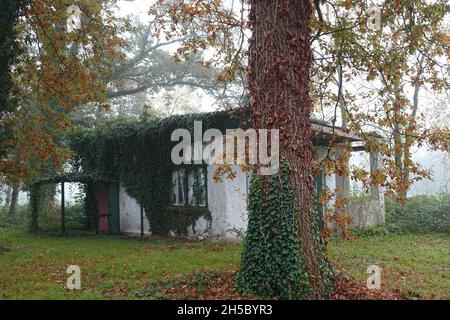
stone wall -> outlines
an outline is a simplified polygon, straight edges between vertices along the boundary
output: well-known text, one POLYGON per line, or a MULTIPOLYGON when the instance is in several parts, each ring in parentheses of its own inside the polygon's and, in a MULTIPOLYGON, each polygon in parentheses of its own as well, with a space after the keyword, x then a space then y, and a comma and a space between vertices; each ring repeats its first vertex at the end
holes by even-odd
MULTIPOLYGON (((247 189, 247 175, 241 171, 239 166, 233 166, 237 177, 233 180, 226 179, 222 182, 215 182, 213 178, 216 168, 215 164, 208 167, 208 187, 207 191, 208 197, 208 208, 211 213, 212 220, 208 221, 202 217, 195 222, 195 224, 187 227, 187 233, 189 237, 198 238, 202 238, 209 237, 232 240, 239 239, 247 227, 247 211, 246 207, 247 189)), ((141 224, 140 207, 136 200, 127 194, 121 185, 119 198, 120 200, 120 231, 124 233, 137 234, 141 233, 141 224)), ((144 230, 145 234, 150 234, 150 226, 147 218, 145 214, 144 221, 144 230)), ((172 232, 171 235, 176 236, 172 232)))
POLYGON ((377 200, 366 199, 362 200, 350 201, 347 206, 347 214, 352 217, 353 221, 352 227, 371 228, 385 223, 385 210, 384 206, 381 202, 377 200))

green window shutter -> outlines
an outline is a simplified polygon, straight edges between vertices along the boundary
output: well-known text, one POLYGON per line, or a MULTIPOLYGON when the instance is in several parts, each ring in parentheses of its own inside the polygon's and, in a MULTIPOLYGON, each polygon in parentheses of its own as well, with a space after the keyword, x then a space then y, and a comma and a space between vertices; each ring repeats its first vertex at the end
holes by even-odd
POLYGON ((108 203, 109 225, 109 232, 112 234, 118 234, 120 230, 120 220, 119 191, 119 183, 108 183, 108 203))

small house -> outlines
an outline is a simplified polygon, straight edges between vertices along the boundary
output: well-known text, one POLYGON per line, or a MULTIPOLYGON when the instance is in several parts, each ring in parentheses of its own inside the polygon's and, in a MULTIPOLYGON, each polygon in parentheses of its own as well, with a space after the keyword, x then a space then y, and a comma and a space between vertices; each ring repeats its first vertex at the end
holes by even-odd
MULTIPOLYGON (((204 125, 203 129, 216 128, 224 133, 227 129, 235 129, 246 125, 242 115, 228 112, 176 116, 160 120, 117 123, 113 126, 94 130, 88 130, 74 138, 74 149, 77 155, 76 167, 92 176, 101 177, 103 181, 117 181, 105 183, 96 183, 92 186, 98 229, 105 233, 150 234, 194 237, 198 238, 209 237, 224 239, 238 239, 244 234, 247 226, 247 197, 252 174, 242 171, 239 165, 230 165, 235 175, 232 180, 225 178, 217 182, 218 164, 208 164, 176 165, 171 160, 171 151, 176 144, 171 138, 173 131, 180 128, 192 130, 195 121, 201 121, 204 125)), ((330 153, 329 142, 348 143, 356 153, 366 150, 361 138, 340 128, 333 127, 325 123, 313 120, 312 125, 315 153, 319 162, 326 157, 339 157, 339 149, 330 153)), ((347 212, 353 219, 355 227, 371 227, 384 223, 385 212, 384 203, 384 194, 381 186, 372 186, 370 197, 364 200, 350 201, 347 206, 347 212)), ((350 198, 349 178, 333 175, 325 175, 321 172, 316 178, 316 190, 318 195, 326 187, 337 192, 336 198, 350 198)), ((378 154, 370 153, 370 171, 380 169, 381 162, 378 154)), ((332 209, 334 198, 328 204, 319 205, 318 212, 322 217, 326 210, 332 209)))

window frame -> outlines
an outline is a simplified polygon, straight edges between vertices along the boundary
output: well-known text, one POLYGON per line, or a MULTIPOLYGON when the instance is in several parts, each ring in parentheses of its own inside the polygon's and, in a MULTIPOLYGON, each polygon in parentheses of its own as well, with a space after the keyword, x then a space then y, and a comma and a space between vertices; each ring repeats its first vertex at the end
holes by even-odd
POLYGON ((176 169, 172 171, 172 201, 171 205, 177 207, 187 207, 208 208, 207 176, 205 173, 205 168, 201 167, 195 168, 196 173, 189 171, 187 183, 187 189, 185 185, 186 171, 184 168, 176 169), (195 180, 197 174, 201 180, 202 196, 201 201, 197 201, 196 197, 194 196, 195 180))

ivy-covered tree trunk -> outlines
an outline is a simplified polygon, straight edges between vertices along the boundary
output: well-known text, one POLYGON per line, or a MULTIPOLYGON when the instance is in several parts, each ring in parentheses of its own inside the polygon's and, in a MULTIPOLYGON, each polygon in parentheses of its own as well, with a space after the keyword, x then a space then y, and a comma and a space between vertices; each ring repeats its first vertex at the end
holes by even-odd
POLYGON ((312 209, 314 190, 314 180, 312 172, 313 151, 311 125, 312 104, 309 96, 310 78, 310 70, 312 63, 312 52, 309 41, 310 31, 309 22, 312 12, 310 0, 251 0, 250 25, 252 32, 249 55, 249 82, 252 116, 255 128, 280 129, 280 157, 287 162, 289 179, 288 184, 292 187, 294 198, 291 210, 286 200, 286 192, 285 183, 276 183, 282 180, 287 171, 281 170, 277 178, 271 177, 257 177, 251 187, 249 213, 249 227, 244 246, 238 284, 241 290, 259 295, 283 298, 292 298, 296 295, 300 298, 320 298, 329 296, 333 290, 333 275, 326 259, 324 249, 320 237, 317 215, 312 209), (279 240, 288 236, 293 231, 297 237, 297 246, 279 240), (285 286, 277 286, 278 283, 298 286, 297 290, 288 292, 285 286))

